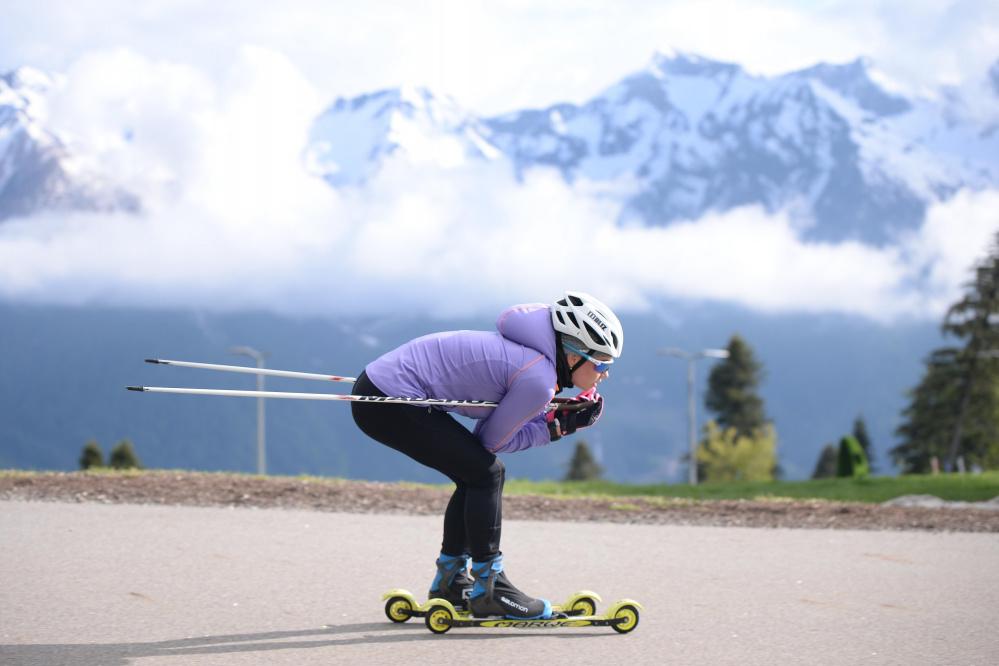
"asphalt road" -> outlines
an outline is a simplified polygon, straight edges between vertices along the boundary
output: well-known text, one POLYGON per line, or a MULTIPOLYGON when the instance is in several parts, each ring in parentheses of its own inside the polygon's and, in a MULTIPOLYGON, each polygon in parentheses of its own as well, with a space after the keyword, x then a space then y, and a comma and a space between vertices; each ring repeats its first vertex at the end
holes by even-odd
POLYGON ((639 628, 626 636, 604 628, 541 630, 454 629, 442 636, 431 635, 418 619, 397 626, 384 619, 381 593, 402 586, 422 595, 432 575, 441 521, 425 517, 335 514, 298 511, 52 503, 0 502, 0 663, 51 665, 326 664, 360 663, 509 664, 997 664, 999 658, 999 535, 644 526, 508 521, 504 526, 505 563, 512 582, 529 592, 559 600, 578 588, 591 588, 603 596, 602 608, 618 597, 633 597, 645 606, 639 628))

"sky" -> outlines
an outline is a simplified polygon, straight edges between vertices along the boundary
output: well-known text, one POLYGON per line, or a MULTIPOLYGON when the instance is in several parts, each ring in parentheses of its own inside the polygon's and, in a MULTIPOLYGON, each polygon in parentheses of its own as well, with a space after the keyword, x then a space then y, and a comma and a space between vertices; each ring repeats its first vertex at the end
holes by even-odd
POLYGON ((224 78, 242 46, 255 46, 283 53, 324 96, 352 95, 401 84, 423 85, 454 97, 460 104, 482 115, 563 101, 580 102, 645 64, 656 50, 676 49, 739 63, 756 73, 776 74, 822 62, 846 62, 861 56, 869 57, 893 84, 910 91, 962 84, 981 76, 999 56, 999 4, 988 0, 900 0, 892 2, 863 0, 702 0, 698 2, 659 0, 509 0, 500 4, 483 0, 378 0, 366 3, 320 0, 267 1, 129 0, 45 0, 42 12, 37 1, 6 0, 0 25, 0 71, 26 65, 61 72, 89 52, 123 47, 149 59, 193 66, 215 79, 224 78))
POLYGON ((0 30, 0 72, 26 64, 59 75, 61 84, 48 103, 48 118, 97 169, 144 197, 144 215, 44 214, 0 226, 0 297, 57 302, 182 305, 316 312, 377 312, 396 306, 446 316, 490 311, 509 302, 549 300, 567 287, 586 290, 623 309, 643 309, 657 296, 735 303, 761 311, 840 312, 885 321, 939 317, 998 228, 999 192, 963 192, 931 208, 922 227, 889 247, 804 242, 786 213, 747 208, 658 229, 619 228, 607 202, 549 172, 531 172, 523 183, 495 164, 473 165, 460 171, 390 161, 363 190, 335 191, 301 169, 302 141, 314 116, 336 98, 406 84, 426 86, 480 115, 587 99, 646 64, 657 51, 681 50, 739 63, 754 73, 775 74, 815 64, 870 58, 881 84, 908 94, 935 95, 947 86, 974 91, 999 55, 999 2, 961 2, 750 2, 484 2, 217 2, 62 2, 5 2, 0 30), (124 145, 122 126, 139 138, 124 145))

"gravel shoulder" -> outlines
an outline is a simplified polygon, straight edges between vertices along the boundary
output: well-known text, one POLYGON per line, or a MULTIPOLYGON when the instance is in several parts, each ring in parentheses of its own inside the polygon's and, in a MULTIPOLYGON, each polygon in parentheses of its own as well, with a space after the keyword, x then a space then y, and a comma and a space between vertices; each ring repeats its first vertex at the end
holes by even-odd
MULTIPOLYGON (((449 489, 408 484, 293 477, 262 477, 245 475, 171 471, 151 471, 116 473, 44 473, 7 471, 0 473, 0 500, 80 502, 303 509, 332 512, 443 515, 450 493, 449 489)), ((504 516, 509 519, 644 524, 871 530, 907 530, 941 532, 999 532, 999 511, 969 507, 933 507, 837 502, 818 500, 712 500, 700 501, 652 497, 558 497, 531 495, 507 495, 504 499, 504 516)))

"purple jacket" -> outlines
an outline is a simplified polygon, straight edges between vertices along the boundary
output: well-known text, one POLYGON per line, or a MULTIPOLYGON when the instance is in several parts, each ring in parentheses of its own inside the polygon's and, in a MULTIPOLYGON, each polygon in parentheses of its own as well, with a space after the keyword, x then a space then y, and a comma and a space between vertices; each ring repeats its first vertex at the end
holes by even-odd
POLYGON ((498 333, 479 331, 457 331, 432 334, 412 340, 378 358, 365 368, 368 378, 386 395, 403 397, 494 401, 500 404, 495 408, 463 408, 434 407, 479 420, 473 432, 490 452, 513 452, 550 442, 544 411, 556 392, 555 337, 549 306, 545 304, 516 305, 504 311, 497 320, 498 333))

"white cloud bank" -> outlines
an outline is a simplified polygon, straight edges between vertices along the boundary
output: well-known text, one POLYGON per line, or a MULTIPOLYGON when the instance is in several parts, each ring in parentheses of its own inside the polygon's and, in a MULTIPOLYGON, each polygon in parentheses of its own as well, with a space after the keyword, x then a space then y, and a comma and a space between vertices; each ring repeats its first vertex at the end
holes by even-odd
POLYGON ((481 113, 498 113, 523 107, 589 99, 596 91, 644 65, 655 50, 674 48, 741 63, 757 73, 775 74, 825 61, 842 63, 866 55, 891 79, 911 91, 946 84, 962 85, 981 78, 999 54, 999 4, 992 0, 885 0, 832 0, 814 3, 797 0, 518 0, 499 3, 482 0, 377 0, 367 3, 302 0, 282 4, 267 0, 172 1, 92 0, 83 12, 77 0, 46 0, 45 4, 16 0, 4 3, 0 32, 0 71, 24 65, 62 72, 87 51, 120 47, 223 75, 227 58, 248 43, 285 53, 320 89, 350 96, 403 84, 425 85, 481 113))
POLYGON ((244 49, 220 82, 194 68, 149 60, 124 50, 89 55, 71 67, 62 93, 52 100, 52 121, 97 159, 101 168, 140 192, 147 207, 144 215, 42 215, 0 224, 0 298, 76 304, 100 303, 237 309, 256 308, 327 315, 402 310, 448 315, 490 312, 512 302, 548 300, 568 286, 594 292, 620 309, 641 308, 657 297, 714 300, 771 312, 842 312, 888 321, 910 317, 935 319, 956 296, 999 227, 999 192, 963 192, 930 210, 923 227, 891 247, 877 248, 855 243, 802 242, 789 218, 750 207, 660 229, 615 226, 616 209, 606 201, 548 171, 534 170, 519 184, 507 165, 479 163, 448 169, 392 161, 363 189, 334 190, 304 171, 300 156, 309 123, 321 107, 321 98, 286 57, 261 49, 244 49))

